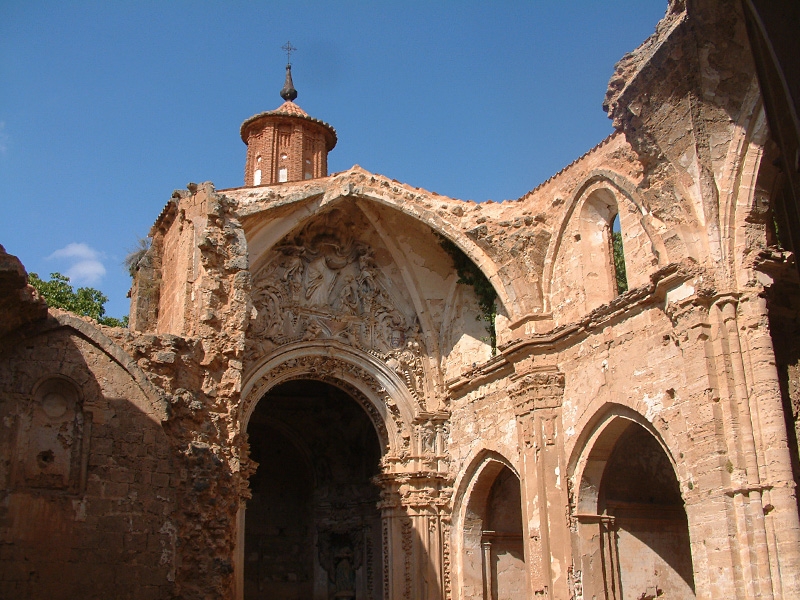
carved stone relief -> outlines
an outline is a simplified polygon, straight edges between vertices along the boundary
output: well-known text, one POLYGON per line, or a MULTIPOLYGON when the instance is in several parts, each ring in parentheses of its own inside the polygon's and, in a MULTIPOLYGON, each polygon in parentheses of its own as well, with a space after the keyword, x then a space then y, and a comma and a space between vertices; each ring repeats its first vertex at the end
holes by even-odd
POLYGON ((85 488, 88 457, 88 441, 91 434, 92 413, 83 411, 79 393, 72 384, 58 377, 46 379, 39 387, 34 395, 31 412, 21 417, 15 465, 15 482, 19 487, 42 488, 77 493, 85 488))
MULTIPOLYGON (((535 437, 535 413, 545 410, 558 408, 562 405, 565 381, 563 373, 547 370, 543 371, 533 371, 513 377, 514 382, 509 388, 509 394, 513 401, 515 414, 521 426, 521 443, 524 448, 529 449, 536 445, 535 437)), ((552 414, 541 415, 543 434, 542 443, 546 445, 555 445, 556 425, 552 414)))
POLYGON ((424 409, 424 368, 422 359, 425 349, 415 312, 404 305, 389 279, 377 265, 372 248, 348 234, 342 223, 341 211, 333 210, 307 226, 293 238, 287 239, 275 248, 264 266, 255 274, 252 299, 255 311, 248 333, 250 339, 247 358, 252 361, 280 346, 296 342, 316 340, 334 340, 378 357, 395 371, 424 409))
MULTIPOLYGON (((357 579, 356 573, 367 560, 367 570, 371 571, 370 556, 365 556, 366 550, 371 544, 369 533, 369 525, 348 528, 331 524, 320 527, 318 535, 318 555, 319 563, 328 575, 329 597, 339 599, 356 599, 357 579)), ((367 597, 372 598, 374 594, 371 578, 366 577, 367 597)))
MULTIPOLYGON (((356 365, 329 357, 311 355, 285 361, 273 369, 256 385, 243 407, 245 414, 249 411, 249 407, 260 400, 268 390, 279 382, 305 378, 331 383, 348 393, 365 411, 376 428, 381 444, 388 449, 390 445, 387 424, 371 400, 364 395, 358 388, 341 379, 341 374, 345 373, 354 379, 364 382, 377 398, 385 404, 392 418, 397 436, 403 446, 407 448, 410 438, 410 432, 403 422, 398 406, 388 393, 372 375, 356 365)), ((403 447, 391 450, 403 452, 403 447)))

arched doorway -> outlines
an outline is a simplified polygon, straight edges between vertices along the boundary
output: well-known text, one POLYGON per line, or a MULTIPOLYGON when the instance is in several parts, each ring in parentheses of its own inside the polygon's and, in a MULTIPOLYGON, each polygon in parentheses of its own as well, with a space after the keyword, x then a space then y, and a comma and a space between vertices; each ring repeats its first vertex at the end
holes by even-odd
POLYGON ((508 600, 527 597, 527 588, 523 538, 521 492, 519 478, 508 466, 492 458, 488 458, 479 470, 467 492, 468 500, 463 518, 463 526, 461 599, 508 600))
POLYGON ((617 600, 666 598, 684 600, 695 599, 692 561, 687 517, 674 467, 662 446, 651 431, 628 418, 614 417, 596 438, 583 470, 581 482, 578 515, 583 593, 617 600))
POLYGON ((351 396, 332 384, 309 380, 294 380, 277 385, 264 395, 253 412, 247 428, 251 457, 260 465, 250 480, 252 495, 246 506, 244 544, 244 599, 268 598, 328 600, 334 598, 381 598, 381 523, 378 509, 379 489, 370 481, 379 471, 381 448, 374 426, 363 409, 351 396))

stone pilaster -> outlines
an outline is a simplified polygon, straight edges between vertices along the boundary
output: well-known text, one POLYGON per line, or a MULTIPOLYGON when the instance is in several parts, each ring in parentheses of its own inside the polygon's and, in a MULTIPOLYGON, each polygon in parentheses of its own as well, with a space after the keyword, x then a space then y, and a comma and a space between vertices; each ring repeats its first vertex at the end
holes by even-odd
POLYGON ((529 371, 517 376, 509 391, 514 404, 521 456, 521 487, 523 507, 523 533, 525 537, 525 556, 529 571, 529 594, 553 598, 568 598, 568 580, 569 532, 565 513, 552 507, 564 507, 568 505, 561 408, 564 390, 564 375, 554 370, 529 371))
POLYGON ((434 471, 419 471, 412 473, 387 473, 377 477, 377 483, 382 487, 380 504, 383 533, 383 576, 384 598, 388 600, 411 600, 415 599, 442 600, 450 597, 450 553, 449 536, 452 483, 443 473, 434 471))
POLYGON ((760 595, 766 598, 770 590, 775 598, 792 598, 800 596, 800 525, 795 497, 796 489, 792 475, 790 453, 774 351, 769 333, 766 302, 759 296, 747 296, 721 303, 721 310, 735 375, 741 379, 739 405, 743 422, 742 433, 744 440, 742 446, 751 450, 752 454, 745 462, 746 487, 731 491, 747 497, 747 505, 757 512, 752 522, 757 528, 753 535, 761 585, 760 595))

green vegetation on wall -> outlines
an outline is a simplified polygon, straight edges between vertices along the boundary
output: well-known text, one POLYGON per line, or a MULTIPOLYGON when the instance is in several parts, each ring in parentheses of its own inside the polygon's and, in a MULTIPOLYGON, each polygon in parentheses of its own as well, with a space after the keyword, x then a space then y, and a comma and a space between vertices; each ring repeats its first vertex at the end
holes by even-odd
POLYGON ((491 345, 493 357, 496 353, 497 345, 496 330, 495 326, 497 311, 496 300, 498 295, 486 276, 464 252, 449 239, 439 236, 439 244, 450 256, 459 278, 457 283, 471 286, 475 292, 481 312, 477 319, 485 322, 485 328, 489 335, 488 340, 491 345))
POLYGON ((612 243, 613 261, 618 294, 622 294, 628 290, 628 285, 627 281, 626 270, 621 232, 612 232, 612 243))

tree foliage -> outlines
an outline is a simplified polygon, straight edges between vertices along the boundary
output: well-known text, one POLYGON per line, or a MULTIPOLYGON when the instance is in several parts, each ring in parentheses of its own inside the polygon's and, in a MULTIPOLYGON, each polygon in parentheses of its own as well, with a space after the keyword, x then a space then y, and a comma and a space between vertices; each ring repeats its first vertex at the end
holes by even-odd
POLYGON ((105 303, 109 300, 101 291, 90 287, 80 287, 76 290, 70 285, 70 278, 57 272, 50 274, 50 281, 43 280, 35 273, 29 273, 29 282, 45 300, 50 307, 67 310, 81 316, 87 316, 104 325, 116 327, 128 327, 128 315, 120 319, 105 316, 105 303))

